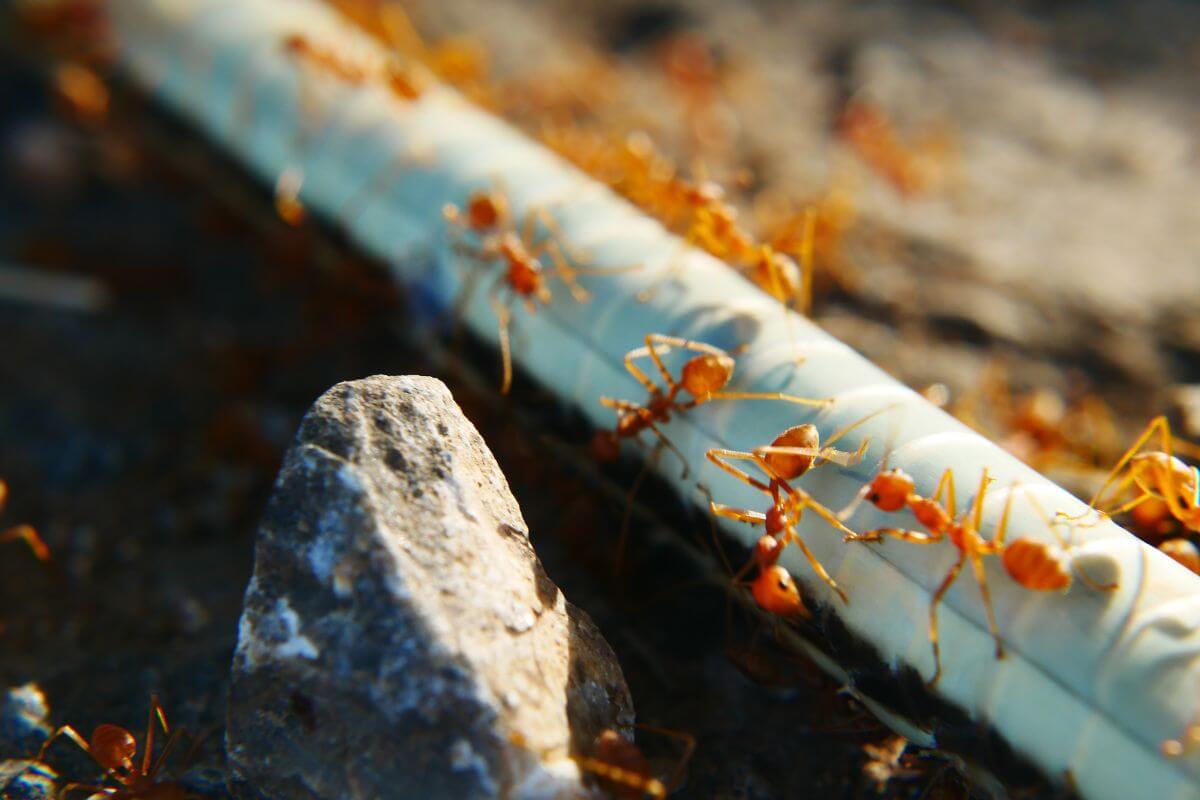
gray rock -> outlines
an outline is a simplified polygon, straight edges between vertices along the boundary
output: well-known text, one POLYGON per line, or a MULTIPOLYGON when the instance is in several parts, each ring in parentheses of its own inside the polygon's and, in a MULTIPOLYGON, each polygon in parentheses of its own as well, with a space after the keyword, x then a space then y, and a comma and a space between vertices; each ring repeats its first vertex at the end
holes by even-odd
POLYGON ((44 694, 35 683, 7 688, 0 697, 0 756, 27 756, 37 753, 52 730, 48 718, 49 712, 44 694))
POLYGON ((586 615, 569 604, 545 574, 530 544, 519 507, 489 450, 442 383, 431 378, 378 376, 337 385, 314 403, 287 455, 261 526, 234 659, 227 736, 232 788, 239 796, 280 798, 477 797, 577 797, 584 794, 578 769, 567 753, 587 753, 602 729, 632 724, 631 699, 613 653, 586 615))
POLYGON ((0 796, 8 800, 51 800, 55 795, 55 773, 45 765, 30 760, 20 759, 0 760, 0 796))

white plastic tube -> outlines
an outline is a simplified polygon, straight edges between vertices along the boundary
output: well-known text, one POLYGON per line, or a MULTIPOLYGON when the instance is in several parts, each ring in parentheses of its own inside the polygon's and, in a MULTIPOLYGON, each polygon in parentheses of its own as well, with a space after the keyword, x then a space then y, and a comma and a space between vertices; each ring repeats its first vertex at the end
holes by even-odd
MULTIPOLYGON (((693 498, 696 478, 722 502, 763 510, 765 497, 708 466, 703 455, 711 447, 752 448, 798 422, 814 421, 825 434, 886 405, 897 405, 843 440, 846 450, 871 437, 869 456, 856 468, 821 467, 800 483, 827 506, 840 507, 877 471, 886 441, 896 443, 888 462, 915 475, 920 492, 931 493, 943 469, 955 470, 960 511, 969 505, 984 467, 997 480, 985 503, 985 535, 992 531, 1011 485, 1018 483, 1050 511, 1082 512, 1077 500, 934 407, 801 317, 785 315, 777 304, 709 255, 686 248, 660 225, 507 126, 439 87, 410 104, 375 86, 351 86, 285 53, 280 42, 297 32, 337 52, 379 55, 378 46, 320 3, 302 0, 123 0, 111 4, 123 67, 146 88, 192 121, 271 186, 286 168, 303 171, 302 202, 343 226, 360 247, 393 265, 397 276, 434 309, 450 307, 462 287, 465 267, 451 254, 440 209, 447 202, 462 203, 472 190, 504 184, 518 214, 537 205, 551 208, 572 243, 600 266, 644 265, 637 271, 586 279, 594 298, 580 305, 563 290, 534 316, 515 308, 514 357, 525 372, 583 411, 598 427, 611 427, 615 416, 598 402, 602 394, 642 401, 645 391, 623 370, 622 357, 651 331, 683 336, 729 348, 745 344, 731 388, 836 398, 824 412, 768 401, 713 402, 676 419, 667 430, 694 468, 688 481, 669 455, 658 460, 662 477, 693 498), (680 274, 642 303, 635 296, 679 262, 680 274)), ((1120 580, 1115 592, 1095 592, 1078 583, 1067 595, 1034 593, 1017 586, 993 563, 987 569, 1007 657, 996 660, 974 577, 966 570, 939 609, 944 673, 935 690, 940 698, 990 727, 1054 781, 1071 782, 1084 797, 1200 797, 1200 758, 1166 759, 1158 747, 1190 723, 1199 701, 1200 579, 1112 523, 1079 530, 1076 562, 1093 574, 1120 580)), ((929 599, 955 557, 952 545, 849 544, 809 514, 800 532, 851 599, 841 605, 792 547, 782 562, 803 584, 807 594, 832 607, 850 632, 873 645, 884 662, 931 676, 933 665, 927 629, 929 599)), ((1051 537, 1044 523, 1018 494, 1009 536, 1051 537)), ((467 310, 467 322, 477 335, 495 341, 497 320, 480 290, 467 310)), ((866 503, 852 522, 858 530, 914 522, 906 515, 885 515, 866 503)), ((722 522, 725 531, 750 545, 757 534, 751 527, 722 522)))

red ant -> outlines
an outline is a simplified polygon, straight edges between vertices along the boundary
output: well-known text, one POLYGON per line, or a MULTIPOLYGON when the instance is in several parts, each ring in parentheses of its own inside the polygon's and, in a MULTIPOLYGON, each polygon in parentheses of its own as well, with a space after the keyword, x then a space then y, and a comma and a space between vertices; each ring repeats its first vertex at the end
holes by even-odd
MULTIPOLYGON (((544 254, 549 256, 552 270, 562 279, 577 302, 586 302, 590 295, 578 282, 577 275, 618 272, 624 269, 588 269, 571 266, 564 254, 567 245, 558 243, 563 238, 557 223, 544 208, 532 208, 526 214, 519 232, 515 226, 506 195, 500 191, 477 191, 472 193, 463 209, 448 203, 443 210, 444 217, 459 230, 473 232, 479 239, 479 247, 472 247, 457 241, 456 249, 486 263, 501 262, 504 267, 489 292, 489 299, 498 320, 500 346, 503 364, 502 394, 508 394, 512 380, 512 370, 509 328, 511 318, 510 303, 519 298, 531 314, 535 312, 538 304, 547 305, 552 298, 546 279, 547 267, 540 258, 544 254), (546 227, 552 236, 535 244, 533 238, 537 222, 546 227), (503 300, 500 293, 507 288, 511 295, 503 300)), ((572 259, 582 262, 587 259, 571 252, 572 259)))
POLYGON ((684 478, 688 473, 687 460, 662 432, 659 425, 669 423, 672 413, 683 413, 702 404, 719 399, 769 399, 822 408, 832 404, 832 399, 811 399, 780 393, 760 393, 723 391, 733 376, 735 360, 727 351, 712 345, 667 335, 653 333, 645 335, 645 346, 630 350, 624 357, 625 368, 650 394, 644 404, 604 397, 599 400, 602 404, 620 412, 615 430, 598 431, 592 442, 593 453, 599 461, 613 461, 619 456, 619 444, 622 439, 636 438, 645 430, 651 430, 684 464, 684 478), (697 353, 682 366, 679 380, 674 379, 660 357, 674 347, 685 349, 697 353), (634 363, 636 359, 648 357, 652 360, 666 385, 665 391, 656 384, 634 363), (684 392, 691 396, 690 400, 681 401, 678 396, 684 392))
POLYGON ((753 556, 734 578, 735 582, 752 566, 758 568, 758 576, 751 584, 751 591, 758 605, 766 611, 787 616, 808 616, 794 581, 786 569, 777 563, 787 545, 793 542, 799 547, 818 576, 847 603, 847 597, 795 530, 805 509, 810 508, 843 534, 854 535, 831 511, 804 491, 789 484, 814 468, 828 461, 848 466, 860 461, 870 443, 866 439, 853 454, 837 450, 830 446, 855 428, 893 407, 887 406, 834 433, 822 448, 817 427, 811 424, 803 424, 786 429, 768 445, 748 452, 716 448, 706 451, 707 459, 721 469, 771 497, 771 504, 766 512, 735 508, 710 501, 710 511, 718 516, 765 527, 765 533, 755 544, 753 556), (769 479, 765 482, 732 465, 728 460, 752 460, 769 479))
MULTIPOLYGON (((64 735, 86 752, 104 771, 104 779, 114 781, 118 786, 107 786, 100 784, 69 783, 60 790, 57 797, 62 798, 72 792, 87 791, 91 794, 101 794, 114 800, 184 800, 188 795, 182 784, 175 781, 164 781, 157 777, 169 753, 181 736, 190 734, 182 727, 170 730, 157 697, 152 695, 145 739, 145 746, 140 765, 136 762, 138 747, 135 737, 127 729, 111 724, 102 724, 96 727, 89 743, 70 725, 61 726, 46 740, 38 754, 36 761, 43 762, 48 749, 57 738, 64 735), (152 761, 156 721, 168 737, 157 759, 152 761)), ((193 752, 199 744, 199 740, 193 740, 193 752)))
MULTIPOLYGON (((985 540, 980 534, 985 494, 992 480, 985 469, 970 508, 956 519, 956 496, 952 469, 944 471, 933 496, 929 498, 916 494, 914 479, 902 470, 896 468, 880 472, 839 516, 846 520, 861 499, 866 499, 885 512, 895 512, 907 507, 926 531, 892 528, 881 528, 861 534, 846 535, 846 541, 876 542, 887 536, 919 544, 932 544, 948 538, 958 551, 958 557, 933 595, 930 608, 929 630, 936 670, 928 684, 936 683, 941 673, 937 612, 938 605, 969 559, 979 585, 990 632, 995 642, 995 657, 1002 658, 1004 653, 995 618, 983 560, 985 556, 999 556, 1006 573, 1019 585, 1034 591, 1066 591, 1072 584, 1072 573, 1065 556, 1066 543, 1060 540, 1060 548, 1023 538, 1007 544, 1006 537, 1012 501, 1017 485, 1010 487, 1001 518, 992 540, 985 540), (940 499, 944 493, 947 499, 944 506, 940 499)), ((1116 584, 1098 584, 1079 571, 1080 578, 1094 590, 1115 590, 1116 584)), ((1025 494, 1049 528, 1058 535, 1050 519, 1032 497, 1025 494)))

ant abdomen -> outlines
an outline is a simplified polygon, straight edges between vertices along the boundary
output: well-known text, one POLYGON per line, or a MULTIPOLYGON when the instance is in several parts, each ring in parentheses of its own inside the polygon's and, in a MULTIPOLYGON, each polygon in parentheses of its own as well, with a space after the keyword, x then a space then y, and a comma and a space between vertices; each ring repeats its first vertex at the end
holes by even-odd
POLYGON ((1026 588, 1036 591, 1054 591, 1065 590, 1070 587, 1072 580, 1071 574, 1063 558, 1062 554, 1043 543, 1024 539, 1018 539, 1005 546, 1002 555, 1004 569, 1014 581, 1026 588))

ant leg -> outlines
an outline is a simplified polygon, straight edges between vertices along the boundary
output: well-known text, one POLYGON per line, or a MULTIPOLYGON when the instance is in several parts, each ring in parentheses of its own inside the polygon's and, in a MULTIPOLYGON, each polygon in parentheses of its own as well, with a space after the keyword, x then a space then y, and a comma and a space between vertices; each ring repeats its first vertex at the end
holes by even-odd
POLYGON ((865 440, 856 452, 841 451, 831 447, 812 448, 781 446, 768 445, 755 448, 753 452, 756 456, 763 456, 772 454, 806 456, 813 458, 813 466, 819 466, 820 463, 831 462, 847 467, 857 463, 861 458, 870 442, 865 440))
POLYGON ((966 560, 966 553, 961 553, 959 558, 947 574, 933 596, 930 607, 929 630, 935 664, 935 673, 927 685, 932 686, 936 684, 941 675, 940 648, 938 633, 937 611, 938 605, 959 574, 966 560))
MULTIPOLYGON (((901 407, 901 403, 892 403, 866 415, 855 421, 835 431, 825 442, 825 446, 830 446, 852 431, 869 421, 883 414, 901 407)), ((869 438, 861 444, 858 452, 860 456, 864 454, 869 444, 869 438)))
POLYGON ((590 300, 591 295, 578 281, 579 270, 571 265, 567 260, 559 246, 555 242, 551 241, 532 249, 531 254, 536 258, 539 252, 545 251, 550 257, 554 270, 567 286, 572 296, 577 302, 584 303, 590 300))
POLYGON ((654 422, 647 420, 647 427, 658 437, 660 441, 678 457, 683 466, 683 472, 680 479, 686 479, 690 473, 690 467, 685 456, 669 439, 657 426, 654 422))
POLYGON ((789 538, 799 547, 816 573, 831 589, 837 593, 844 603, 848 604, 848 599, 845 593, 807 546, 801 537, 796 534, 793 528, 789 525, 787 530, 789 538))
POLYGON ((98 785, 79 783, 69 783, 62 787, 55 796, 55 800, 64 800, 71 792, 88 791, 91 795, 102 794, 107 797, 112 797, 117 795, 120 790, 115 787, 109 787, 98 785))
POLYGON ((812 294, 815 260, 816 209, 810 205, 804 211, 804 226, 799 256, 802 275, 802 287, 797 311, 806 316, 810 315, 813 298, 812 294))
POLYGON ((665 800, 668 791, 666 785, 656 778, 646 776, 635 771, 626 769, 595 758, 583 756, 570 756, 581 769, 595 774, 604 779, 633 788, 657 800, 665 800))
POLYGON ((622 571, 624 555, 630 531, 632 514, 634 501, 658 456, 659 448, 655 448, 654 452, 644 461, 634 482, 626 494, 626 498, 614 561, 614 575, 620 575, 622 571))
MULTIPOLYGON (((1054 535, 1063 549, 1068 550, 1075 546, 1075 542, 1065 540, 1058 532, 1054 522, 1034 495, 1028 492, 1023 492, 1027 500, 1054 535)), ((1092 591, 1114 591, 1120 586, 1117 582, 1105 583, 1097 581, 1071 559, 1072 570, 1092 591)), ((1003 550, 1003 529, 997 539, 999 550, 1003 550)), ((1152 496, 1147 494, 1138 499, 1137 503, 1152 496)), ((1006 519, 1001 521, 1004 526, 1006 519)), ((1006 504, 1006 517, 1007 515, 1007 502, 1006 504)))
MULTIPOLYGON (((986 492, 988 487, 992 481, 986 468, 982 471, 980 484, 976 494, 972 501, 971 511, 973 519, 972 521, 973 529, 978 532, 982 523, 983 503, 986 492)), ((950 486, 951 488, 950 496, 953 500, 953 483, 951 482, 950 486)), ((950 511, 952 517, 954 512, 950 511)))
MULTIPOLYGON (((754 454, 727 449, 714 448, 706 451, 706 458, 716 466, 739 480, 759 490, 767 493, 771 491, 769 486, 742 470, 725 461, 724 459, 753 460, 757 463, 762 462, 754 454)), ((772 471, 768 469, 766 474, 770 475, 772 471)))
POLYGON ((1131 460, 1154 435, 1156 431, 1160 432, 1164 445, 1164 452, 1170 454, 1170 430, 1166 417, 1160 415, 1152 420, 1137 439, 1123 455, 1109 473, 1104 482, 1094 495, 1089 503, 1089 508, 1097 508, 1101 497, 1131 460))
POLYGON ((646 336, 647 347, 653 343, 690 350, 702 354, 728 357, 729 353, 723 349, 709 344, 679 337, 662 334, 651 333, 646 336))
MULTIPOLYGON (((842 522, 831 510, 811 497, 811 496, 804 492, 801 507, 811 509, 825 520, 831 526, 845 535, 856 536, 859 535, 847 527, 842 522)), ((797 489, 796 492, 803 491, 797 489)))
POLYGON ((989 588, 987 583, 984 563, 980 554, 976 552, 971 554, 971 563, 979 586, 988 624, 989 630, 993 637, 995 644, 995 654, 997 659, 1004 658, 1004 653, 1002 643, 999 635, 989 588))
POLYGON ((694 736, 688 733, 639 723, 634 723, 637 728, 664 736, 676 739, 684 743, 684 749, 676 766, 672 771, 666 783, 668 791, 677 786, 687 765, 690 761, 696 746, 696 740, 694 736))
POLYGON ((935 502, 940 502, 943 492, 948 492, 948 500, 946 508, 950 517, 953 518, 956 516, 956 495, 952 468, 947 468, 940 478, 934 494, 931 499, 935 502))
POLYGON ((563 254, 575 263, 584 265, 589 264, 591 260, 590 255, 574 248, 569 242, 558 220, 544 207, 537 207, 527 212, 527 217, 530 213, 545 227, 551 239, 551 243, 563 254))
POLYGON ((44 762, 45 756, 53 742, 60 736, 65 736, 95 760, 95 757, 88 742, 70 725, 64 725, 56 729, 52 734, 43 744, 34 760, 38 762, 44 762))
POLYGON ((23 541, 28 547, 36 559, 45 562, 50 559, 49 549, 33 527, 22 523, 0 532, 0 544, 12 541, 23 541))
POLYGON ((722 392, 711 392, 698 397, 693 401, 693 405, 699 405, 717 399, 753 399, 776 400, 818 408, 824 408, 833 404, 833 399, 829 398, 821 399, 805 398, 783 393, 722 392))
POLYGON ((507 395, 511 387, 512 379, 512 364, 509 326, 511 321, 511 311, 508 305, 500 299, 499 294, 503 285, 498 281, 489 293, 489 301, 497 317, 499 344, 501 352, 503 375, 500 395, 507 395))
MULTIPOLYGON (((647 347, 638 347, 627 352, 624 358, 624 363, 627 370, 651 395, 660 395, 662 392, 636 364, 633 360, 648 356, 647 347)), ((661 362, 655 356, 655 362, 666 377, 669 386, 673 386, 674 382, 661 366, 661 362)))
POLYGON ((743 509, 738 509, 734 507, 716 503, 710 500, 710 512, 716 516, 725 518, 754 525, 765 524, 765 515, 759 512, 743 509))
POLYGON ((876 542, 887 536, 916 544, 933 544, 942 540, 943 535, 907 529, 893 528, 879 528, 873 530, 844 536, 842 541, 853 541, 876 542))

